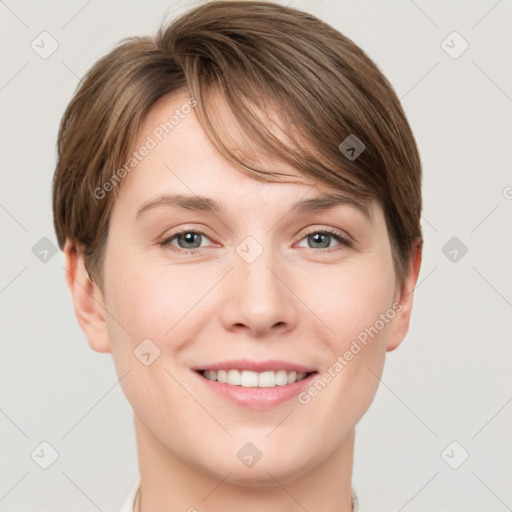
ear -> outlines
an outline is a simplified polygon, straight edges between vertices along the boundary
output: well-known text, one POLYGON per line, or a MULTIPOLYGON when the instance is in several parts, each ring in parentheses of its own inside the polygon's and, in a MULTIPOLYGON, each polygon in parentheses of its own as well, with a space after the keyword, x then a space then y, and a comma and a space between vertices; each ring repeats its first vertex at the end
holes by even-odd
POLYGON ((414 242, 407 268, 407 275, 403 284, 396 290, 395 301, 399 303, 401 308, 393 319, 390 323, 390 329, 387 344, 387 351, 393 351, 400 345, 408 331, 413 302, 413 296, 419 273, 421 264, 423 243, 421 239, 414 242))
POLYGON ((64 250, 66 265, 66 281, 71 293, 75 312, 78 321, 87 338, 89 344, 92 349, 98 352, 103 353, 111 352, 106 319, 106 312, 103 295, 98 285, 92 281, 85 267, 83 255, 81 251, 77 250, 76 245, 68 239, 65 245, 64 250))

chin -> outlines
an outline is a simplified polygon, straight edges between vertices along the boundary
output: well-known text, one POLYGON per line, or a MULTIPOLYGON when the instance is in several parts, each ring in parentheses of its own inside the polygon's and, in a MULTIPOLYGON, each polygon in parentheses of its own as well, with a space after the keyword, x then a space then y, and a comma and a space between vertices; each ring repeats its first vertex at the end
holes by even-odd
POLYGON ((284 485, 305 474, 322 461, 321 452, 311 451, 312 445, 308 447, 311 452, 305 454, 303 446, 285 446, 281 443, 278 447, 262 437, 260 442, 254 438, 254 444, 250 441, 242 442, 238 439, 232 446, 226 446, 216 458, 210 451, 211 457, 202 461, 202 469, 218 480, 224 480, 228 474, 226 482, 243 487, 275 487, 277 480, 280 484, 284 485))
POLYGON ((226 480, 228 483, 242 487, 253 487, 257 488, 270 487, 275 487, 277 481, 282 485, 286 485, 307 472, 310 466, 304 467, 300 467, 296 464, 284 463, 279 463, 279 454, 264 462, 262 458, 256 465, 251 468, 244 467, 240 464, 232 463, 224 474, 218 476, 218 468, 215 468, 215 473, 218 478, 224 479, 229 472, 229 476, 226 480))

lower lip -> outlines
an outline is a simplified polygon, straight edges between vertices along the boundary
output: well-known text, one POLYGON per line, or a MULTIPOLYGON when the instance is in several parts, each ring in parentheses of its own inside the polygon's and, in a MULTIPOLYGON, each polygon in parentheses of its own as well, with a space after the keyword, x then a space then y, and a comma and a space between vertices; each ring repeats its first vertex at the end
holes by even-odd
POLYGON ((203 383, 213 392, 241 406, 253 409, 268 409, 281 404, 297 395, 310 384, 316 373, 312 373, 302 380, 291 384, 266 388, 237 386, 210 380, 204 377, 198 372, 194 372, 203 383))

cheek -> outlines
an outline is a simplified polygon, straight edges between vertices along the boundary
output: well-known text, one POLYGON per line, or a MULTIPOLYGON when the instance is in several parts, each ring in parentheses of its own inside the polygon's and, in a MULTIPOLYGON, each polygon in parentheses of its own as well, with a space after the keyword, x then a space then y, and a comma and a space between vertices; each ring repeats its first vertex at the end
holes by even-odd
POLYGON ((176 330, 187 324, 187 315, 191 312, 211 286, 211 279, 206 279, 200 272, 195 272, 187 265, 171 267, 161 262, 141 261, 135 258, 132 263, 126 261, 116 266, 111 275, 108 305, 110 311, 117 320, 112 326, 121 336, 126 337, 128 331, 134 344, 146 337, 155 338, 155 342, 159 343, 175 335, 176 330), (127 330, 123 333, 116 324, 121 324, 127 330))
POLYGON ((351 341, 359 337, 364 340, 364 335, 370 328, 376 339, 374 327, 376 323, 379 334, 386 335, 390 318, 386 317, 386 322, 382 322, 381 315, 386 315, 392 307, 394 294, 395 278, 391 267, 384 261, 372 265, 332 268, 322 278, 316 277, 314 286, 305 287, 302 293, 309 298, 307 303, 312 305, 311 308, 329 329, 332 341, 332 347, 339 355, 349 348, 351 341))
POLYGON ((314 289, 313 301, 316 305, 316 312, 332 332, 323 340, 327 355, 317 378, 299 399, 303 405, 312 404, 325 424, 335 429, 339 425, 353 425, 359 420, 369 406, 375 395, 384 363, 386 342, 390 324, 397 312, 393 305, 395 278, 390 260, 383 258, 380 262, 376 260, 370 265, 332 270, 321 291, 317 288, 310 287, 310 292, 314 289))
MULTIPOLYGON (((142 264, 134 259, 132 263, 120 260, 118 265, 112 265, 110 270, 109 293, 107 307, 110 313, 108 326, 114 362, 123 392, 133 408, 146 424, 165 425, 168 429, 167 435, 173 433, 185 447, 186 439, 177 424, 169 424, 169 417, 175 417, 178 411, 187 410, 195 411, 194 406, 187 402, 187 395, 172 377, 181 380, 181 375, 174 370, 174 363, 183 345, 189 337, 190 316, 184 316, 206 291, 207 283, 201 281, 197 275, 185 270, 164 268, 160 263, 158 268, 149 261, 142 264)), ((185 414, 183 421, 188 421, 185 414)))

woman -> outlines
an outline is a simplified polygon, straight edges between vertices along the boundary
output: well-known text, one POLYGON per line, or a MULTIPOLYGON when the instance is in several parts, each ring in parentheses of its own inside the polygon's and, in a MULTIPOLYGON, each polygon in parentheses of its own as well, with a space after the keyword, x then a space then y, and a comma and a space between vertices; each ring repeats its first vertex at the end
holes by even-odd
POLYGON ((150 511, 313 510, 357 511, 358 503, 351 482, 355 428, 374 398, 387 351, 393 351, 406 336, 421 259, 421 165, 414 138, 395 92, 373 62, 349 39, 314 16, 269 2, 213 2, 194 9, 160 30, 155 38, 142 37, 126 40, 92 67, 80 84, 63 117, 58 142, 58 163, 54 178, 53 199, 55 229, 66 258, 67 279, 78 320, 93 351, 111 353, 124 394, 133 408, 140 476, 125 503, 126 510, 150 511))

